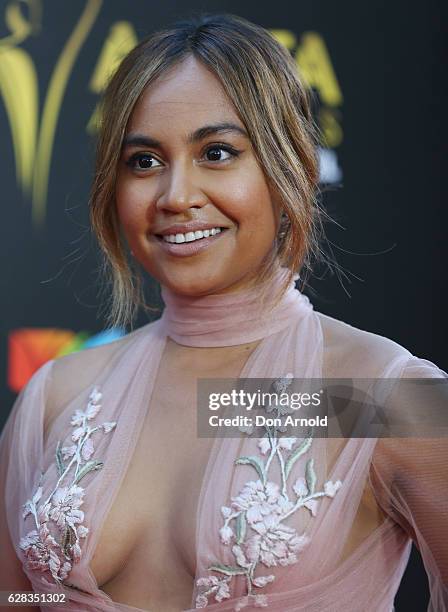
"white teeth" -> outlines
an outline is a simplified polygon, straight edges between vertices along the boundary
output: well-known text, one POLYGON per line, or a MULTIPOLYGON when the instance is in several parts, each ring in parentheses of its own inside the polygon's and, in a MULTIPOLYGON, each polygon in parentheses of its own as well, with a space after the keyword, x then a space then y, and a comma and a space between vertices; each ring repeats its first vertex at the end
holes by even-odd
POLYGON ((218 234, 221 232, 221 228, 213 228, 211 229, 203 230, 191 231, 184 234, 182 233, 166 235, 162 236, 163 240, 170 243, 178 243, 189 242, 197 240, 218 234))

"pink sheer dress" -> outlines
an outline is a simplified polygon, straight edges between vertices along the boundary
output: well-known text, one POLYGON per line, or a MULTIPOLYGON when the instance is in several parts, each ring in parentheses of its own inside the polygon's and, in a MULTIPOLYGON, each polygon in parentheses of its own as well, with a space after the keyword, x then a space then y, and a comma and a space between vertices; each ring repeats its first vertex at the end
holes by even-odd
MULTIPOLYGON (((67 602, 47 610, 134 611, 146 609, 128 601, 117 602, 101 588, 91 568, 103 526, 124 484, 145 424, 157 430, 161 422, 153 395, 168 336, 178 344, 210 350, 260 341, 239 370, 241 378, 383 378, 447 378, 447 374, 429 361, 416 357, 389 339, 357 329, 315 311, 310 301, 291 284, 275 308, 261 303, 256 289, 195 298, 181 297, 162 287, 165 308, 160 319, 109 345, 79 353, 63 378, 55 375, 60 359, 45 364, 34 376, 16 402, 1 438, 1 483, 11 543, 35 592, 66 594, 67 602), (45 410, 49 395, 59 406, 48 432, 45 428, 45 410)), ((448 517, 447 446, 445 438, 414 438, 280 439, 271 447, 262 438, 215 438, 200 469, 200 488, 194 503, 194 543, 189 610, 203 608, 222 612, 263 608, 279 611, 333 612, 390 611, 414 541, 423 558, 431 594, 428 611, 448 611, 448 562, 447 531, 448 517), (370 491, 373 505, 365 504, 370 491)), ((140 561, 140 571, 153 571, 152 548, 149 542, 140 561)), ((285 271, 279 269, 272 281, 272 296, 285 271)), ((176 576, 166 576, 169 588, 176 591, 176 576)), ((402 407, 404 416, 409 408, 409 397, 402 407)), ((187 481, 184 496, 190 496, 187 481)), ((170 419, 168 409, 161 418, 170 419)))

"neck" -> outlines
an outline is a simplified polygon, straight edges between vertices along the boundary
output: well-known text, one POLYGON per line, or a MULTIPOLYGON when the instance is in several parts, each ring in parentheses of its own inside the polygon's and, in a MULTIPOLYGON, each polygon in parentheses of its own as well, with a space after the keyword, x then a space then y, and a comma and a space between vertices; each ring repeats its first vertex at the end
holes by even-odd
POLYGON ((261 288, 256 286, 241 289, 232 293, 214 294, 203 296, 187 296, 178 294, 163 285, 160 293, 166 306, 161 319, 168 336, 180 345, 199 347, 232 346, 254 342, 283 329, 299 316, 312 309, 308 299, 296 289, 293 280, 279 299, 279 291, 289 270, 280 267, 263 289, 265 300, 260 300, 261 288))

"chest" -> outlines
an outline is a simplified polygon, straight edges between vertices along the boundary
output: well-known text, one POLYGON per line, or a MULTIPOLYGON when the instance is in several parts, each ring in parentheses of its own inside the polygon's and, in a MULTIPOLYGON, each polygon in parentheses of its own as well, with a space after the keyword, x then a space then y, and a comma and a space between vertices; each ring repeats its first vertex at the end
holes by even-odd
MULTIPOLYGON (((141 608, 166 612, 189 608, 196 570, 198 506, 213 440, 197 437, 197 419, 196 386, 198 377, 237 377, 249 355, 245 353, 235 357, 227 364, 214 365, 212 359, 209 366, 200 368, 194 362, 192 368, 187 368, 188 360, 162 359, 153 391, 148 401, 148 410, 127 471, 105 520, 90 566, 101 588, 115 601, 141 608)), ((343 558, 347 558, 365 538, 382 520, 370 492, 366 489, 343 553, 343 558)))
MULTIPOLYGON (((148 407, 147 415, 125 476, 110 510, 107 515, 90 566, 100 586, 115 600, 142 607, 150 607, 152 602, 173 601, 173 590, 169 577, 175 577, 178 609, 189 606, 196 568, 196 545, 198 505, 213 439, 197 437, 197 409, 196 396, 197 377, 171 359, 162 361, 148 407)), ((218 369, 211 365, 200 374, 204 377, 236 377, 245 361, 243 355, 228 366, 221 364, 218 369)))

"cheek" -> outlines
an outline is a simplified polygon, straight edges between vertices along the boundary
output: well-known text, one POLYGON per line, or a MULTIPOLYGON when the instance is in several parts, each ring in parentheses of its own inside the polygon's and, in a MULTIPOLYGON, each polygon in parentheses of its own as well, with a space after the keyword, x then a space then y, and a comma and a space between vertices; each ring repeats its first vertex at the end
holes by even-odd
POLYGON ((116 201, 117 213, 119 221, 126 233, 132 232, 144 229, 148 223, 148 195, 143 187, 143 184, 139 184, 134 181, 130 182, 119 178, 117 182, 116 191, 116 201))
POLYGON ((242 186, 234 200, 234 215, 240 226, 240 230, 246 235, 256 236, 263 242, 268 242, 274 238, 276 224, 274 207, 270 192, 263 175, 254 177, 252 181, 241 181, 242 186))

